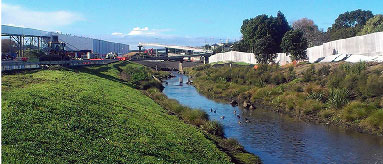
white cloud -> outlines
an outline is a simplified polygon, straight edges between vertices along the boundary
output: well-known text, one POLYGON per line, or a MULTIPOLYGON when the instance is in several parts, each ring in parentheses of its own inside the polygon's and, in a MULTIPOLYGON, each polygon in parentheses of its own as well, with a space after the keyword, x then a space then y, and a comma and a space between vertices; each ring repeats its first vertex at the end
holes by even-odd
POLYGON ((127 34, 130 35, 156 35, 156 32, 152 31, 154 30, 149 30, 149 28, 147 27, 142 28, 138 27, 134 27, 136 28, 132 28, 134 29, 127 34))
POLYGON ((112 35, 117 36, 123 36, 121 37, 128 36, 166 36, 166 35, 162 33, 165 32, 170 31, 170 29, 150 29, 147 27, 139 28, 141 27, 135 27, 127 34, 126 34, 119 32, 113 32, 112 35))
POLYGON ((126 35, 120 32, 113 32, 112 35, 115 36, 124 36, 126 35))
POLYGON ((83 16, 80 14, 68 11, 52 11, 48 12, 42 11, 35 11, 16 5, 4 4, 3 2, 2 7, 2 24, 11 24, 13 25, 34 28, 48 30, 53 30, 53 28, 72 24, 76 22, 84 20, 83 16))

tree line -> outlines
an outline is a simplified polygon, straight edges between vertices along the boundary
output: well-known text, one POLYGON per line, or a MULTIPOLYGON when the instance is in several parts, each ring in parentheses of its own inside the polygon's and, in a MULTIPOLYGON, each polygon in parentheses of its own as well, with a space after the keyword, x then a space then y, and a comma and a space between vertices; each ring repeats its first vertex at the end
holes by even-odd
POLYGON ((244 20, 240 30, 242 34, 242 39, 233 45, 234 51, 249 52, 254 53, 256 58, 259 63, 271 63, 277 55, 276 54, 281 52, 288 53, 293 60, 302 60, 307 58, 306 54, 306 50, 308 47, 317 46, 330 41, 352 37, 359 35, 363 35, 371 33, 383 31, 383 14, 374 15, 371 11, 358 9, 354 11, 344 13, 339 15, 332 26, 328 28, 326 32, 322 29, 319 29, 312 19, 303 18, 293 22, 292 26, 289 25, 283 13, 279 10, 276 17, 270 16, 263 14, 256 17, 244 20))

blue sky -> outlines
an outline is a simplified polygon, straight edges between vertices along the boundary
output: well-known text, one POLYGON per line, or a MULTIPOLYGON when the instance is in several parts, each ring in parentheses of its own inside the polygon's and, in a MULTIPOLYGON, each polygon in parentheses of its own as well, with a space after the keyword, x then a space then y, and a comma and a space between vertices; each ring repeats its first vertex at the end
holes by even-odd
POLYGON ((327 29, 341 13, 358 9, 370 10, 375 14, 383 14, 383 0, 279 0, 234 0, 230 1, 206 0, 195 0, 191 1, 171 0, 154 1, 148 0, 133 1, 115 0, 62 0, 58 1, 52 0, 2 0, 2 24, 9 24, 52 31, 56 31, 126 43, 135 44, 140 41, 143 42, 159 42, 168 44, 199 45, 206 43, 218 42, 228 39, 231 41, 237 40, 241 37, 240 28, 244 19, 251 18, 261 14, 273 15, 275 16, 278 10, 282 11, 290 23, 301 18, 306 17, 313 20, 320 28, 327 29))

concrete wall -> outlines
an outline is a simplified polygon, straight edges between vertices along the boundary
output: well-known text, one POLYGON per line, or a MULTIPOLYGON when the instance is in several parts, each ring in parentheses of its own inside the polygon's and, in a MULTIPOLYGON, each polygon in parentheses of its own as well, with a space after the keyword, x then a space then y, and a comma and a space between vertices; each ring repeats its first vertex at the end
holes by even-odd
POLYGON ((320 58, 336 54, 350 54, 357 55, 372 56, 383 55, 383 32, 376 32, 378 33, 367 34, 369 35, 358 36, 350 38, 333 41, 324 44, 320 46, 311 47, 307 49, 307 55, 309 59, 309 62, 314 62, 320 58))
MULTIPOLYGON (((220 62, 242 62, 252 64, 257 64, 257 62, 253 53, 240 52, 234 51, 229 51, 231 52, 219 53, 218 53, 209 57, 209 63, 220 62)), ((279 65, 284 65, 292 61, 291 60, 285 53, 278 53, 275 62, 281 64, 279 65)))
POLYGON ((209 63, 220 62, 243 62, 251 64, 255 64, 257 63, 253 53, 249 53, 233 51, 229 51, 231 52, 219 53, 218 53, 209 57, 209 63))
MULTIPOLYGON (((336 54, 347 54, 369 56, 383 56, 383 32, 378 32, 371 34, 344 39, 329 42, 319 46, 312 47, 307 49, 307 55, 309 59, 309 62, 313 63, 314 62, 321 58, 336 54)), ((209 63, 218 62, 243 62, 253 64, 257 64, 253 53, 238 52, 234 51, 223 53, 218 53, 209 57, 209 63)), ((286 54, 282 53, 278 53, 278 55, 274 62, 281 64, 279 65, 284 65, 292 61, 286 54)))

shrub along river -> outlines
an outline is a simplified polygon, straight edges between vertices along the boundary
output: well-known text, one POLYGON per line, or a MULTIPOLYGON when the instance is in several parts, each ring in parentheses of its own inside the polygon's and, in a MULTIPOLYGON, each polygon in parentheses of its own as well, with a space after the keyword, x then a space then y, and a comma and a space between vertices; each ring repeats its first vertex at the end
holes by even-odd
POLYGON ((237 139, 246 150, 259 156, 264 163, 383 163, 383 137, 374 136, 350 131, 340 128, 329 126, 311 124, 270 111, 263 109, 248 110, 217 102, 209 99, 198 93, 195 87, 186 84, 180 85, 178 77, 182 77, 184 82, 188 81, 186 76, 173 72, 176 77, 167 80, 168 84, 164 84, 165 88, 163 92, 170 98, 178 100, 180 103, 188 107, 200 109, 206 112, 211 120, 215 120, 221 123, 224 128, 225 137, 237 139), (224 115, 224 119, 220 118, 224 115))

